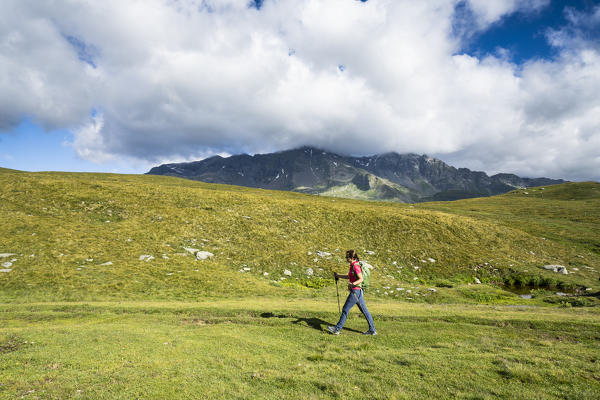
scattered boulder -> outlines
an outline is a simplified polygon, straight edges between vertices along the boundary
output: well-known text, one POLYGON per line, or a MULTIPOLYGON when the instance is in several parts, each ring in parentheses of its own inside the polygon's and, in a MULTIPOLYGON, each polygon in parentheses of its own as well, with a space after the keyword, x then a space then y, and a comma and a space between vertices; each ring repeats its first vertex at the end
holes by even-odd
POLYGON ((186 247, 184 247, 182 248, 193 255, 194 255, 200 250, 198 249, 186 247))
POLYGON ((107 262, 106 262, 102 264, 99 265, 101 266, 109 266, 114 264, 110 261, 109 261, 107 262))
POLYGON ((4 269, 0 269, 0 272, 7 273, 12 271, 12 269, 8 268, 4 269))
POLYGON ((139 260, 141 261, 145 261, 147 262, 152 260, 155 258, 151 255, 140 255, 139 260))
POLYGON ((432 263, 435 263, 436 261, 436 260, 432 258, 428 258, 427 260, 432 263))
POLYGON ((479 278, 475 277, 474 279, 476 284, 481 284, 481 280, 480 282, 479 278))
POLYGON ((438 291, 434 288, 429 288, 428 290, 434 293, 438 291))
POLYGON ((16 255, 15 253, 0 253, 0 258, 4 258, 16 255))
POLYGON ((306 273, 306 275, 311 276, 315 273, 314 272, 312 268, 307 268, 306 273))
MULTIPOLYGON (((199 251, 201 250, 195 248, 183 247, 184 250, 190 253, 195 256, 197 260, 204 260, 210 257, 213 257, 214 255, 213 253, 206 251, 199 251)), ((168 259, 168 258, 169 257, 165 258, 168 259)))
POLYGON ((320 251, 316 251, 316 254, 320 257, 330 257, 332 254, 328 252, 320 251))
POLYGON ((567 268, 561 265, 546 265, 542 267, 544 268, 544 269, 552 271, 557 273, 564 274, 564 275, 568 274, 567 268))
POLYGON ((2 267, 7 268, 12 266, 13 265, 12 262, 4 262, 3 264, 2 262, 2 267))
POLYGON ((284 269, 284 275, 288 276, 292 276, 292 272, 286 269, 285 271, 284 269))
POLYGON ((213 257, 214 255, 214 254, 207 251, 198 251, 196 254, 196 259, 199 260, 204 260, 210 257, 213 257))

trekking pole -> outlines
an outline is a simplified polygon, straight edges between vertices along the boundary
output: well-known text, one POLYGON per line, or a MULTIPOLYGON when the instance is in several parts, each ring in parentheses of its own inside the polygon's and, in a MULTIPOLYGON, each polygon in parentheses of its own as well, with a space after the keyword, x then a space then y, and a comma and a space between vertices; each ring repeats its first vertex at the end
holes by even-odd
POLYGON ((338 311, 341 312, 340 303, 339 292, 338 283, 339 277, 338 279, 337 273, 334 272, 334 276, 336 283, 337 298, 338 302, 338 311))

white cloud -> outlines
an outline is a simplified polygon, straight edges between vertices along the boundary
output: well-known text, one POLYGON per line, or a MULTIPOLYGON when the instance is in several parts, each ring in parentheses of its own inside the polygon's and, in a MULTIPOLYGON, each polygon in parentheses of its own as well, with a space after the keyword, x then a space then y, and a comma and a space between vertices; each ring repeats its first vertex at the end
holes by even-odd
POLYGON ((550 2, 550 0, 467 0, 468 3, 476 18, 479 27, 484 27, 499 21, 504 16, 516 12, 530 12, 539 10, 547 6, 550 2))
MULTIPOLYGON (((5 0, 0 5, 0 77, 0 129, 6 129, 30 115, 49 129, 69 128, 74 134, 73 146, 79 156, 97 163, 116 158, 136 159, 144 163, 188 160, 213 154, 280 150, 307 143, 342 152, 366 154, 387 151, 431 153, 460 166, 535 176, 599 179, 600 160, 596 151, 599 137, 600 52, 576 27, 578 23, 597 24, 595 17, 572 13, 570 27, 547 33, 560 55, 555 61, 541 60, 518 66, 496 57, 481 59, 460 53, 462 36, 457 36, 455 7, 460 1, 369 0, 365 3, 349 0, 265 0, 260 11, 249 7, 246 0, 165 0, 42 3, 31 0, 5 0), (93 109, 102 110, 90 118, 93 109)), ((547 5, 547 0, 468 0, 475 29, 484 29, 512 12, 534 12, 547 5)))
POLYGON ((90 119, 88 123, 79 127, 74 130, 74 141, 67 144, 73 146, 78 156, 84 159, 99 163, 105 162, 114 158, 114 156, 105 152, 107 147, 105 141, 102 131, 104 124, 104 119, 102 114, 98 114, 90 119))

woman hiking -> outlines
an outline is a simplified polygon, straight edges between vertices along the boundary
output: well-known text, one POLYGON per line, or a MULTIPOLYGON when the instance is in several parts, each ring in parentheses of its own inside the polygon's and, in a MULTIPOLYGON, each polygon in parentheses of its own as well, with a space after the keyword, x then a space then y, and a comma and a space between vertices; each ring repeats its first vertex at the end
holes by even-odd
POLYGON ((345 275, 334 274, 336 280, 340 278, 349 280, 348 288, 350 292, 344 304, 340 318, 336 326, 328 326, 328 331, 333 334, 338 335, 341 331, 347 318, 349 311, 357 303, 360 310, 366 318, 370 329, 362 333, 365 335, 377 335, 373 320, 366 306, 363 295, 363 291, 360 286, 363 281, 362 268, 359 262, 359 258, 355 250, 348 250, 346 253, 346 260, 350 265, 349 273, 345 275))

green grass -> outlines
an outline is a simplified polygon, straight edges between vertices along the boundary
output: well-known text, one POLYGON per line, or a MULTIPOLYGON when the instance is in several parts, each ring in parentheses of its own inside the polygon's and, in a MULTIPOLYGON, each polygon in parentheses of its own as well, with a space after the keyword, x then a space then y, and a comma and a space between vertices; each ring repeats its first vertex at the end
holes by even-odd
POLYGON ((600 185, 591 182, 516 191, 491 198, 414 205, 361 201, 207 184, 168 177, 100 174, 30 173, 0 169, 0 253, 15 253, 0 259, 12 271, 0 273, 0 399, 238 398, 507 399, 596 399, 600 397, 600 361, 599 255, 600 185), (365 320, 354 309, 341 336, 328 335, 324 329, 338 320, 336 289, 331 273, 345 271, 344 250, 354 248, 374 267, 371 290, 365 295, 380 335, 366 338, 357 333, 367 329, 365 320), (503 283, 539 285, 532 299, 524 299, 502 288, 503 283), (215 254, 207 260, 198 261, 183 248, 188 246, 215 254), (545 264, 565 264, 571 273, 563 276, 540 268, 545 264), (576 295, 558 296, 555 292, 572 290, 576 295), (153 255, 152 261, 139 260, 140 255, 153 255))
POLYGON ((596 399, 600 393, 600 353, 597 346, 600 328, 600 315, 597 309, 537 309, 494 306, 434 306, 373 302, 371 308, 380 335, 365 338, 356 332, 366 329, 366 322, 354 311, 340 336, 327 335, 323 329, 337 319, 337 311, 331 303, 309 300, 284 302, 279 299, 252 299, 189 303, 126 303, 74 304, 70 303, 11 305, 3 309, 0 343, 17 343, 0 357, 0 398, 87 398, 91 399, 168 398, 238 398, 242 399, 325 398, 415 399, 424 398, 596 399))
POLYGON ((600 198, 600 184, 593 182, 583 182, 517 190, 504 195, 485 198, 480 198, 451 202, 418 204, 421 209, 441 210, 455 214, 475 218, 479 220, 487 220, 521 230, 537 237, 541 237, 569 247, 575 247, 584 253, 590 252, 600 255, 600 212, 599 208, 600 198))
MULTIPOLYGON (((50 173, 19 173, 3 170, 0 174, 0 221, 1 253, 16 253, 11 273, 0 273, 0 301, 40 301, 128 299, 194 300, 199 296, 229 296, 234 295, 323 296, 323 286, 332 287, 331 273, 347 269, 342 257, 346 249, 355 248, 374 268, 372 295, 412 301, 437 302, 442 294, 421 296, 440 279, 449 280, 459 287, 479 280, 492 286, 520 274, 535 280, 598 290, 600 255, 596 250, 599 238, 600 200, 589 194, 597 191, 598 184, 571 184, 583 200, 554 200, 549 186, 544 199, 516 194, 458 202, 411 205, 358 201, 201 183, 169 177, 98 174, 50 173), (544 264, 560 264, 579 269, 564 277, 541 269, 544 264), (199 262, 183 249, 189 247, 213 253, 215 257, 199 262), (417 296, 408 296, 395 288, 414 288, 422 292, 417 296), (141 255, 153 255, 152 261, 139 261, 141 255), (318 251, 331 254, 318 256, 318 251)), ((449 301, 453 293, 459 302, 470 298, 450 290, 443 301, 449 301)))

